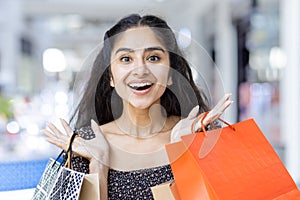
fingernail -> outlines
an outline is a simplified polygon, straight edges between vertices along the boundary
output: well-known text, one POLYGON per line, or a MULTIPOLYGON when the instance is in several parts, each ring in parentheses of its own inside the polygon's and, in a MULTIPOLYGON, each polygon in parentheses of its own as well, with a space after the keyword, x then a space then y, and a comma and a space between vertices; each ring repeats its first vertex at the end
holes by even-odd
POLYGON ((232 96, 232 93, 226 93, 225 96, 226 97, 228 98, 232 96))

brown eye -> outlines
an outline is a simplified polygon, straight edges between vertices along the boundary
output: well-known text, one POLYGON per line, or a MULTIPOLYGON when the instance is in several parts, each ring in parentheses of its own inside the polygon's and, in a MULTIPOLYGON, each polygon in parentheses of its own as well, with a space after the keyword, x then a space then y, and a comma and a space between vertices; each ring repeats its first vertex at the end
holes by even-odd
POLYGON ((160 60, 160 57, 156 56, 151 56, 147 59, 151 62, 154 62, 160 60))
POLYGON ((124 56, 123 58, 122 56, 120 60, 123 62, 130 62, 131 60, 131 58, 127 56, 124 56))

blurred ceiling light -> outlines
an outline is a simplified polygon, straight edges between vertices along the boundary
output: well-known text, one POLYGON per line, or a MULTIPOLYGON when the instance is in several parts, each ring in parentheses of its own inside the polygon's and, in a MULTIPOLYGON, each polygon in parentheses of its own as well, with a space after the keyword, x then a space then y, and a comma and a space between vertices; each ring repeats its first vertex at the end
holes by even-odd
POLYGON ((256 50, 251 52, 249 60, 249 64, 252 69, 257 70, 261 70, 267 68, 269 64, 268 62, 269 54, 269 50, 267 49, 256 49, 256 50))
POLYGON ((20 127, 18 123, 16 121, 12 121, 8 123, 6 127, 7 131, 12 134, 16 134, 20 131, 20 127))
POLYGON ((66 104, 68 101, 68 97, 66 93, 62 91, 59 91, 55 93, 55 99, 56 103, 61 104, 66 104))
POLYGON ((45 116, 51 116, 53 113, 53 109, 51 105, 49 104, 43 104, 41 107, 41 113, 45 116))
POLYGON ((48 27, 51 32, 55 34, 64 32, 65 28, 66 28, 64 23, 63 22, 63 18, 61 17, 53 17, 49 19, 48 20, 48 27))
POLYGON ((83 24, 83 20, 81 15, 77 15, 73 14, 75 15, 70 15, 68 16, 66 22, 67 20, 67 25, 72 29, 78 29, 82 28, 83 24))
POLYGON ((43 103, 49 103, 47 104, 51 103, 53 99, 53 95, 51 90, 49 89, 43 89, 41 92, 39 97, 40 97, 43 103))
POLYGON ((191 33, 190 29, 186 28, 183 28, 179 30, 178 36, 177 41, 178 39, 178 44, 181 48, 185 48, 189 46, 191 43, 191 33))
POLYGON ((269 54, 269 62, 271 67, 276 69, 280 69, 285 67, 287 62, 286 56, 284 52, 278 47, 272 47, 269 54))
POLYGON ((28 125, 26 128, 27 133, 31 135, 38 135, 40 131, 38 125, 33 123, 29 124, 28 125))
POLYGON ((51 72, 61 72, 65 70, 66 68, 66 62, 64 54, 61 50, 54 48, 48 48, 50 49, 46 49, 43 53, 43 66, 46 71, 51 72))
POLYGON ((76 50, 72 49, 73 50, 70 49, 66 50, 65 49, 64 53, 66 60, 67 63, 71 70, 76 72, 80 71, 81 67, 82 67, 81 63, 83 58, 81 58, 81 57, 76 50))

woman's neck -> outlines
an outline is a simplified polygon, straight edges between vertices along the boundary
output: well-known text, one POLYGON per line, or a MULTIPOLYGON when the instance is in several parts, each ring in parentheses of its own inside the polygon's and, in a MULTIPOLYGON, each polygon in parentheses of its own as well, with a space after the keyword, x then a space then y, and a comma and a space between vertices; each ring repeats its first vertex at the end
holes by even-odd
POLYGON ((162 131, 164 131, 166 120, 166 115, 163 114, 163 109, 160 104, 153 104, 150 108, 144 109, 139 109, 135 108, 129 104, 124 104, 124 107, 123 112, 120 118, 116 120, 117 125, 120 129, 120 130, 126 134, 136 137, 144 138, 151 137, 162 131))

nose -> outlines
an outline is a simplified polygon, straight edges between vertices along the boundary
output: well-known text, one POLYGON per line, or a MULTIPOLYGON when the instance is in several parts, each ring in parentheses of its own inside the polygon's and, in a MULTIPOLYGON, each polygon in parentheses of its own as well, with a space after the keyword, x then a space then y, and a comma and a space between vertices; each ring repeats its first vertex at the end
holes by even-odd
POLYGON ((149 69, 145 63, 141 61, 140 61, 136 63, 136 66, 133 71, 133 75, 134 75, 138 77, 142 77, 148 75, 150 71, 149 70, 149 69))

